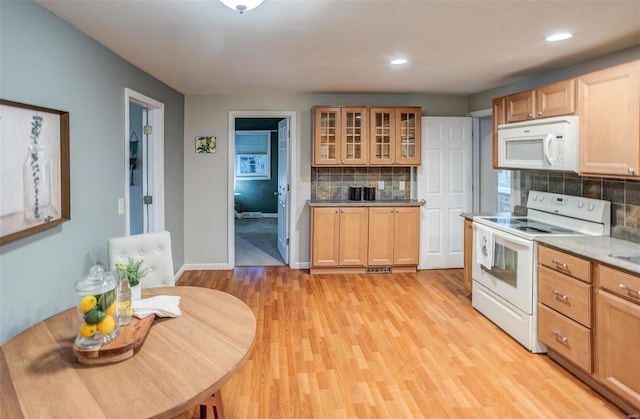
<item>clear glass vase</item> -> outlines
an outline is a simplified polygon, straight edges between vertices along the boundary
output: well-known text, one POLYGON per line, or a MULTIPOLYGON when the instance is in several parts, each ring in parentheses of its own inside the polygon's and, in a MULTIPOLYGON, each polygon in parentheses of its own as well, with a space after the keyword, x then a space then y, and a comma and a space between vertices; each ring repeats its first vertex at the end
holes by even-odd
POLYGON ((24 217, 26 221, 30 223, 39 222, 46 222, 50 218, 49 209, 51 202, 51 187, 49 169, 49 164, 45 159, 43 146, 33 143, 29 145, 28 155, 23 167, 23 187, 24 209, 24 217))
POLYGON ((87 277, 76 282, 75 287, 78 294, 77 314, 78 322, 78 334, 75 341, 75 345, 80 348, 91 348, 111 341, 119 335, 120 331, 117 316, 117 295, 118 275, 111 272, 106 272, 94 269, 87 277))

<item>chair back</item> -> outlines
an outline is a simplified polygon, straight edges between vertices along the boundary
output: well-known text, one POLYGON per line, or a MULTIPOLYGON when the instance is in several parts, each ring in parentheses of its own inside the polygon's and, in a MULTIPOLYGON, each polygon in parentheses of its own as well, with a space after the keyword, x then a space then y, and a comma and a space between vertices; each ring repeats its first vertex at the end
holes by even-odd
POLYGON ((149 270, 145 277, 140 281, 142 288, 147 288, 169 286, 175 286, 175 277, 173 266, 170 232, 164 230, 163 232, 142 234, 112 238, 108 242, 109 270, 114 270, 115 264, 118 263, 128 264, 128 258, 135 260, 143 260, 142 268, 148 268, 149 270))

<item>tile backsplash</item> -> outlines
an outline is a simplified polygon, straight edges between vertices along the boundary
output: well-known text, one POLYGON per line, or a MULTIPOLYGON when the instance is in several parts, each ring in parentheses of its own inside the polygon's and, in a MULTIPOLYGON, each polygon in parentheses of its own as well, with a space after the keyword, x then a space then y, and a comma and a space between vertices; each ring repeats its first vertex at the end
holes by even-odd
POLYGON ((519 175, 519 182, 511 186, 515 190, 519 189, 520 195, 520 204, 526 205, 529 190, 536 190, 606 200, 611 202, 611 236, 640 243, 640 181, 615 179, 595 177, 581 177, 573 173, 526 170, 516 171, 519 175))
POLYGON ((411 199, 411 190, 415 190, 415 173, 411 173, 416 168, 406 167, 339 167, 333 168, 311 167, 311 200, 318 201, 348 200, 348 187, 353 185, 364 186, 376 186, 376 200, 411 199), (384 190, 378 190, 378 181, 384 181, 384 190), (401 190, 401 182, 404 182, 404 190, 401 190))

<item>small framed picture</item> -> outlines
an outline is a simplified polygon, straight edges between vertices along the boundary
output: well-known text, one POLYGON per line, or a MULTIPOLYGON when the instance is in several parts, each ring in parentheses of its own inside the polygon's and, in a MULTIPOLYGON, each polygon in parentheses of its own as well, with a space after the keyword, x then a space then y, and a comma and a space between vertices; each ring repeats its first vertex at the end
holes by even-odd
POLYGON ((216 153, 216 137, 208 136, 199 136, 195 138, 195 149, 196 153, 216 153))

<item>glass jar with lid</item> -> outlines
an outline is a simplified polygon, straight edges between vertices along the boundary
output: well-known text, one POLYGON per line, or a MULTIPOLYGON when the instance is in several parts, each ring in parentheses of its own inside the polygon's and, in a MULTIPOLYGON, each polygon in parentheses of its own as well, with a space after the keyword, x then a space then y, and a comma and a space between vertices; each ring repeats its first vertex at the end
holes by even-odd
POLYGON ((111 341, 119 335, 120 331, 117 316, 117 296, 116 291, 118 276, 111 272, 105 272, 101 266, 94 266, 87 277, 76 282, 75 289, 78 294, 77 314, 78 318, 78 333, 74 344, 80 348, 91 348, 111 341))

